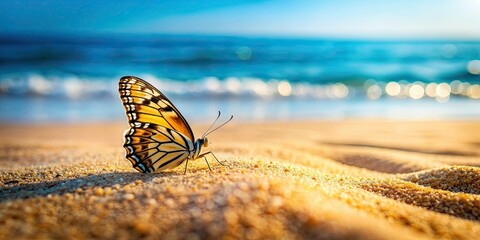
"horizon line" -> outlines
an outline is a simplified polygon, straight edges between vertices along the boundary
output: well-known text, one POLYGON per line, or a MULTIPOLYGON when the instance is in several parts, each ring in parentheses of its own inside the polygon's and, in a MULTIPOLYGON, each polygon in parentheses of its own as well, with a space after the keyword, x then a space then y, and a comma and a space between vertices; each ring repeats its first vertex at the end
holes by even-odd
POLYGON ((82 37, 92 36, 101 37, 120 35, 156 35, 161 36, 202 37, 220 37, 243 38, 274 39, 320 40, 341 41, 371 41, 375 42, 406 41, 418 41, 427 42, 444 41, 467 42, 480 42, 480 38, 476 37, 467 37, 463 36, 455 37, 429 37, 425 36, 421 37, 410 36, 400 37, 391 37, 367 36, 363 37, 353 36, 345 36, 307 34, 269 34, 247 33, 201 33, 197 32, 187 33, 157 32, 138 32, 116 31, 33 31, 0 31, 0 38, 7 36, 27 36, 25 35, 35 36, 52 37, 56 38, 81 36, 82 37))

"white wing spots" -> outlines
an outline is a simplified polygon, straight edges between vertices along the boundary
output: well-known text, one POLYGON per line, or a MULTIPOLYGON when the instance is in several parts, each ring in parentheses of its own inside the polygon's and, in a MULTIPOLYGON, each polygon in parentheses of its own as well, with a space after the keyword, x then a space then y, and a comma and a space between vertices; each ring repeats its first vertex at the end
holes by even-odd
POLYGON ((136 113, 128 113, 128 114, 131 119, 132 120, 136 120, 137 118, 137 117, 136 113))
POLYGON ((133 99, 130 97, 125 97, 127 96, 123 97, 124 102, 129 103, 133 103, 133 99))
POLYGON ((124 93, 127 91, 131 92, 129 91, 132 87, 132 86, 131 84, 123 83, 125 84, 121 84, 120 87, 125 90, 122 90, 123 94, 124 93))
POLYGON ((131 129, 124 132, 124 148, 127 153, 126 157, 133 165, 136 170, 147 173, 150 172, 157 172, 162 170, 176 167, 188 158, 195 155, 195 146, 191 139, 193 137, 188 125, 177 110, 161 92, 147 82, 135 77, 125 77, 120 80, 119 84, 120 96, 126 111, 131 129))

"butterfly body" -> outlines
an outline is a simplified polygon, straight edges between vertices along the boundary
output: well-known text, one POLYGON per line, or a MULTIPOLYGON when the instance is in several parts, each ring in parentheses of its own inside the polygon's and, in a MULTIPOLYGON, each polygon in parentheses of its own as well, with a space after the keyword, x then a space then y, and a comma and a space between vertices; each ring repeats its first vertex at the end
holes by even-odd
POLYGON ((119 92, 129 120, 130 128, 125 131, 124 147, 126 151, 126 157, 133 165, 136 170, 146 173, 156 172, 174 168, 186 161, 185 172, 189 160, 193 160, 204 157, 210 153, 218 160, 213 153, 209 152, 202 153, 202 148, 208 146, 208 139, 204 136, 194 141, 194 136, 190 127, 184 118, 168 98, 153 86, 147 82, 139 78, 130 76, 121 77, 119 84, 119 92))

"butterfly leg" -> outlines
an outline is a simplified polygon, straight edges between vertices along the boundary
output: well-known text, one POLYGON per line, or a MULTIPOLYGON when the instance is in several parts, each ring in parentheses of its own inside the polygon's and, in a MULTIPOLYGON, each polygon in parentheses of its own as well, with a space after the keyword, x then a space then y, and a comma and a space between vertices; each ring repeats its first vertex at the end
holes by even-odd
POLYGON ((219 164, 223 166, 227 166, 228 168, 228 166, 219 161, 217 157, 212 153, 214 152, 209 151, 207 152, 206 152, 200 155, 199 157, 204 157, 209 154, 211 154, 219 164))
POLYGON ((210 171, 212 171, 211 167, 210 166, 206 157, 204 156, 203 156, 205 160, 210 171))
POLYGON ((186 159, 186 164, 184 172, 185 175, 186 173, 186 172, 188 164, 189 158, 186 159))

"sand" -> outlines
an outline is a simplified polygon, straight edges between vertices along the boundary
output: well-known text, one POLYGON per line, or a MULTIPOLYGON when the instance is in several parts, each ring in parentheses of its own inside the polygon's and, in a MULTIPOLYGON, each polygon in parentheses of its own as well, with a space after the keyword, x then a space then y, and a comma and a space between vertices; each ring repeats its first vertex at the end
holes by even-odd
MULTIPOLYGON (((191 162, 185 175, 182 166, 174 170, 157 174, 144 174, 136 172, 124 157, 121 134, 126 127, 123 123, 25 125, 0 125, 0 239, 86 238, 127 239, 143 238, 150 239, 266 239, 311 239, 478 239, 480 233, 480 121, 452 121, 424 122, 348 120, 344 121, 315 121, 263 123, 233 123, 211 135, 209 148, 229 166, 225 167, 211 160, 212 172, 203 160, 191 162)), ((199 136, 206 127, 202 125, 194 125, 194 130, 199 136)))

